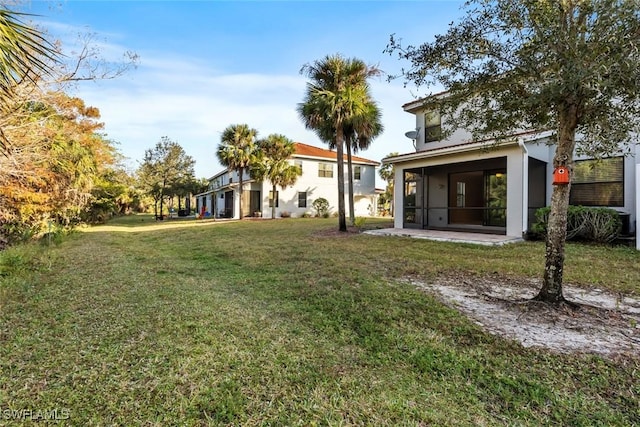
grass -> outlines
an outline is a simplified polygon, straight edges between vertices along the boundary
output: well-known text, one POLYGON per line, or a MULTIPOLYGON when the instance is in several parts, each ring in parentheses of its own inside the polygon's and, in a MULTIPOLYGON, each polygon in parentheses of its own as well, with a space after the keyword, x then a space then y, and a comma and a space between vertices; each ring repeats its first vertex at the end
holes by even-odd
MULTIPOLYGON (((186 226, 198 221, 157 223, 146 216, 125 217, 85 233, 75 233, 56 246, 25 246, 0 253, 0 424, 29 424, 39 411, 59 410, 68 425, 245 425, 605 425, 640 425, 640 360, 611 361, 588 355, 559 355, 538 349, 529 349, 485 333, 472 322, 401 280, 412 276, 426 281, 451 272, 533 278, 542 275, 544 250, 542 244, 531 242, 494 248, 402 238, 368 236, 324 237, 318 232, 337 227, 335 219, 291 219, 271 221, 210 222, 203 226, 186 226), (22 419, 5 411, 25 409, 22 419)), ((637 296, 640 279, 640 254, 634 250, 569 244, 564 281, 579 286, 598 286, 637 296)), ((389 223, 368 219, 364 227, 382 227, 389 223)))

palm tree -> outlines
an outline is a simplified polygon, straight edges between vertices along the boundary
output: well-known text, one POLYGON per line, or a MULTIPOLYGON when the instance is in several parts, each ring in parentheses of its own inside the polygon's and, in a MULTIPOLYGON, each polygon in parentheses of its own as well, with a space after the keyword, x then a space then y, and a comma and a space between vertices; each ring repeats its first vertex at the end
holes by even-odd
POLYGON ((244 171, 248 169, 255 153, 255 141, 258 131, 245 124, 231 125, 224 129, 221 136, 221 142, 218 147, 216 154, 218 159, 223 166, 238 173, 239 181, 239 219, 243 218, 242 202, 243 178, 244 171))
POLYGON ((252 166, 252 174, 255 179, 261 180, 268 179, 272 184, 272 220, 276 215, 276 196, 278 185, 282 188, 294 184, 302 173, 301 169, 297 166, 289 164, 288 160, 295 152, 295 146, 293 142, 285 136, 277 134, 271 134, 265 139, 257 141, 258 150, 255 162, 252 166))
POLYGON ((367 77, 379 73, 375 67, 370 67, 360 60, 356 59, 346 59, 339 55, 333 55, 303 66, 301 73, 306 74, 312 81, 308 82, 304 101, 298 105, 298 112, 306 127, 314 130, 323 141, 328 142, 336 148, 338 171, 338 207, 339 231, 347 232, 345 213, 344 190, 344 158, 345 126, 352 122, 354 118, 365 115, 366 107, 370 98, 366 81, 367 77))
MULTIPOLYGON (((53 65, 58 61, 58 54, 54 46, 45 39, 39 31, 22 23, 18 18, 24 14, 0 8, 0 112, 4 114, 15 94, 15 88, 25 80, 35 82, 41 74, 51 74, 53 65)), ((8 144, 0 127, 0 154, 7 149, 8 144)))
POLYGON ((58 61, 58 55, 54 46, 45 39, 39 31, 24 24, 17 17, 26 15, 0 8, 0 100, 4 102, 12 93, 13 88, 25 79, 35 82, 37 73, 50 74, 52 63, 58 61))
MULTIPOLYGON (((351 226, 355 225, 355 216, 353 180, 352 152, 356 153, 359 149, 364 150, 369 147, 373 139, 379 135, 384 129, 381 123, 381 113, 376 103, 367 95, 369 98, 362 111, 362 114, 352 118, 349 122, 344 124, 343 131, 345 140, 347 163, 348 187, 348 193, 350 217, 351 226)), ((330 149, 336 149, 334 137, 335 133, 334 128, 329 124, 324 128, 317 132, 323 141, 327 142, 330 149)))
POLYGON ((360 150, 366 150, 375 138, 383 132, 384 128, 381 122, 381 112, 376 103, 371 98, 365 107, 364 114, 353 118, 351 122, 345 127, 345 138, 347 151, 348 179, 348 190, 350 217, 351 226, 355 225, 355 215, 353 182, 354 178, 353 174, 352 157, 352 152, 356 153, 360 150))

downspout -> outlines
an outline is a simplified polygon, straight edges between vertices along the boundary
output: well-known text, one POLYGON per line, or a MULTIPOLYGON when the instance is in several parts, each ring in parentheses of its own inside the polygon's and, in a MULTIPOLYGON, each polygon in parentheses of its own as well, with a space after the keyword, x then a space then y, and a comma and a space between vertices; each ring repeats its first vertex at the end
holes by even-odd
POLYGON ((525 234, 528 230, 528 190, 529 178, 528 173, 529 153, 523 138, 518 138, 518 145, 522 148, 523 152, 522 165, 522 210, 522 236, 525 237, 525 234))

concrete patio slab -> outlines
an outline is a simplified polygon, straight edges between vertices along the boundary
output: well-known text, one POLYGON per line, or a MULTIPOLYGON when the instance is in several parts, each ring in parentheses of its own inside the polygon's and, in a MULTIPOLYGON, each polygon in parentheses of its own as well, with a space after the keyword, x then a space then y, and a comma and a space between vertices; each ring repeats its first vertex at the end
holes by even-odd
POLYGON ((439 241, 462 243, 468 243, 489 246, 498 246, 510 243, 522 242, 525 239, 502 235, 463 232, 434 230, 408 229, 390 228, 388 229, 367 230, 362 233, 366 234, 384 236, 391 236, 406 237, 439 241))

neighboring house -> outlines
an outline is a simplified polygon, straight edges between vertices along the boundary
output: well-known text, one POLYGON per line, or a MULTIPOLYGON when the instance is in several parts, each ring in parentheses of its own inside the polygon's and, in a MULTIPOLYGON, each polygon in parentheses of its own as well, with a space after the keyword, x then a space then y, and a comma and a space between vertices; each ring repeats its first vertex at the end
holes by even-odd
MULTIPOLYGON (((277 218, 284 212, 294 217, 299 217, 306 213, 313 215, 315 214, 312 204, 315 199, 324 198, 330 203, 330 213, 337 212, 338 202, 337 179, 337 154, 333 151, 295 142, 295 153, 289 161, 302 168, 302 174, 293 185, 285 188, 277 187, 275 201, 277 218)), ((198 204, 198 213, 207 216, 230 218, 239 218, 239 183, 237 172, 226 169, 210 178, 208 191, 195 196, 198 204)), ((352 155, 354 182, 354 210, 356 216, 372 216, 376 215, 378 194, 375 189, 376 168, 380 163, 352 155)), ((243 201, 243 216, 258 216, 270 218, 272 214, 272 204, 274 200, 272 193, 272 184, 267 180, 260 182, 253 179, 249 170, 244 176, 243 201)), ((346 197, 348 188, 346 157, 345 155, 345 203, 348 215, 349 209, 346 197)))
MULTIPOLYGON (((441 118, 425 110, 422 99, 403 105, 404 110, 416 116, 416 132, 406 132, 409 137, 415 137, 415 152, 395 156, 383 160, 395 166, 395 228, 441 229, 502 234, 517 237, 523 237, 535 221, 535 209, 550 205, 553 182, 553 157, 556 146, 548 144, 550 132, 516 132, 512 139, 498 144, 494 141, 472 141, 469 133, 459 130, 446 140, 440 140, 441 118)), ((599 162, 585 158, 575 158, 569 204, 578 205, 611 207, 619 212, 623 221, 623 233, 635 234, 637 213, 640 209, 637 192, 640 188, 640 145, 636 137, 630 144, 631 155, 611 157, 599 162)))

